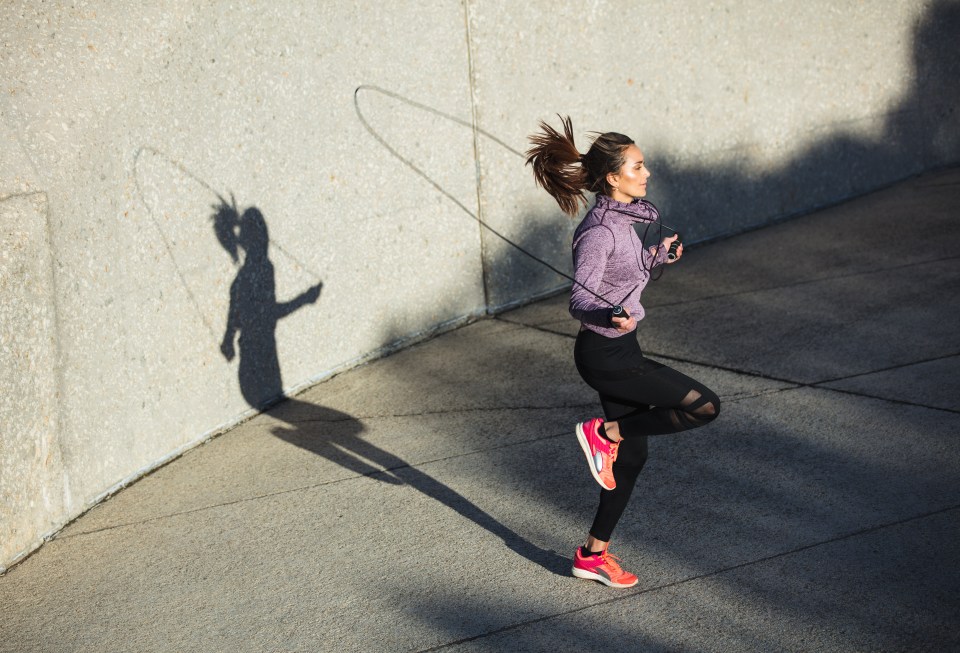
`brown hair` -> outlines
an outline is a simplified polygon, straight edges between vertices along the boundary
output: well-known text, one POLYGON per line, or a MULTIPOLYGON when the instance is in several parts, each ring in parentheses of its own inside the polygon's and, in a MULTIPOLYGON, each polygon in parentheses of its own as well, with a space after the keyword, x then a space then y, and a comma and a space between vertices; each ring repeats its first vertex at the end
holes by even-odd
POLYGON ((579 203, 588 204, 583 191, 598 192, 610 195, 611 189, 606 179, 608 174, 619 172, 624 162, 623 151, 635 142, 623 134, 612 132, 596 134, 591 147, 585 155, 581 155, 575 146, 571 118, 559 116, 563 125, 564 133, 560 133, 544 121, 539 122, 541 132, 530 136, 531 147, 526 153, 526 163, 532 166, 536 183, 547 191, 556 200, 563 211, 571 216, 577 213, 579 203))

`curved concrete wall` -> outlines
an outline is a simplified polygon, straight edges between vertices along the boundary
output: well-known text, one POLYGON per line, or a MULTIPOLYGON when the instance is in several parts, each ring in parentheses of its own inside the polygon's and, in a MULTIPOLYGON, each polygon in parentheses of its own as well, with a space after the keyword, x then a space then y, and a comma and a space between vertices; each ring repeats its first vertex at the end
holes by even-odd
POLYGON ((201 3, 173 0, 162 3, 4 3, 0 8, 0 225, 2 229, 0 336, 0 567, 9 564, 114 489, 278 397, 429 331, 554 290, 565 283, 479 227, 477 217, 565 270, 572 222, 532 182, 521 153, 538 119, 569 112, 586 150, 588 130, 617 130, 637 138, 653 170, 650 196, 692 242, 739 231, 833 202, 960 158, 956 2, 839 3, 702 2, 677 5, 648 2, 399 2, 385 6, 339 3, 201 3))

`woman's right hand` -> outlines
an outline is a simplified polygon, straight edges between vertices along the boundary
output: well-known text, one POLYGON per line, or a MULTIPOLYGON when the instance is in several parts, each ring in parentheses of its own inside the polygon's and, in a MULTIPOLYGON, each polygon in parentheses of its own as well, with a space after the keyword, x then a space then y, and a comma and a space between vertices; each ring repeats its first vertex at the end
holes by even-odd
POLYGON ((617 317, 611 318, 612 325, 619 333, 624 334, 631 332, 636 328, 636 321, 634 317, 631 316, 627 318, 617 317))

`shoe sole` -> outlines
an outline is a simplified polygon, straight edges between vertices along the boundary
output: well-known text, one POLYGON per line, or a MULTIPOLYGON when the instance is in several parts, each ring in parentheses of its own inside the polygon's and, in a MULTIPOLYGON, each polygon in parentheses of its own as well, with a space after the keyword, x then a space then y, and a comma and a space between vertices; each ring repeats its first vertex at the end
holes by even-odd
POLYGON ((588 571, 573 567, 572 573, 575 577, 583 579, 599 581, 607 586, 615 588, 627 588, 635 586, 638 581, 638 579, 629 584, 617 583, 604 576, 588 571))
POLYGON ((578 423, 576 426, 576 433, 578 441, 585 456, 587 461, 589 470, 596 481, 602 488, 609 491, 615 489, 615 482, 612 487, 607 487, 602 480, 595 468, 590 448, 586 435, 583 431, 582 424, 578 423))

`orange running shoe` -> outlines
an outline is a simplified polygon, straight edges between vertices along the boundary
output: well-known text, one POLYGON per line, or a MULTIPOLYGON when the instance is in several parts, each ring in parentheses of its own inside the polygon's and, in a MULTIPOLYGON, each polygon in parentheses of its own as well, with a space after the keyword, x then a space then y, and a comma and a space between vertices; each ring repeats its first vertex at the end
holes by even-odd
POLYGON ((586 457, 591 473, 597 482, 606 490, 613 490, 616 486, 612 470, 612 466, 617 457, 619 443, 612 442, 599 434, 599 428, 603 421, 597 417, 586 422, 576 424, 576 436, 586 457))
POLYGON ((578 547, 575 554, 572 572, 575 577, 594 580, 598 581, 610 587, 621 588, 627 588, 636 585, 639 577, 631 573, 623 571, 619 564, 619 560, 605 549, 597 554, 583 557, 581 547, 578 547))

